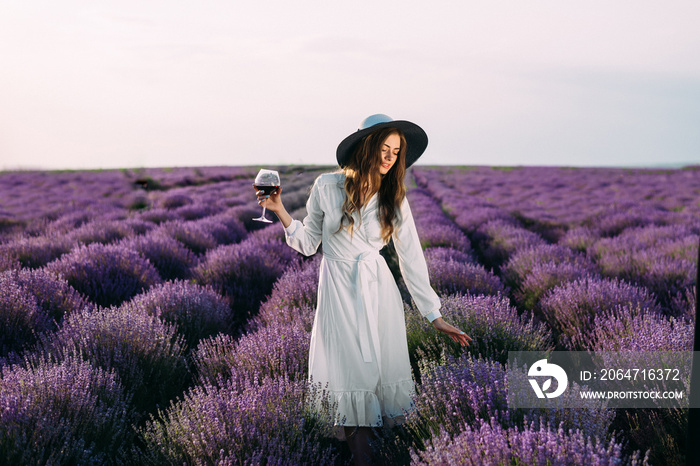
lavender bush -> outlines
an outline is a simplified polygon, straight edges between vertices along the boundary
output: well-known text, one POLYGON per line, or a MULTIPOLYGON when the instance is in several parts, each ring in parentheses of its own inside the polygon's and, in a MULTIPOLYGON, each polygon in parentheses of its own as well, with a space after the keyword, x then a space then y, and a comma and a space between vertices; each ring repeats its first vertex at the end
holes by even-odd
POLYGON ((458 294, 477 294, 494 295, 505 293, 505 289, 499 278, 485 269, 482 265, 474 264, 471 260, 467 263, 451 258, 445 260, 444 249, 436 255, 431 252, 434 248, 428 248, 425 255, 430 277, 430 282, 437 293, 443 296, 458 294))
POLYGON ((617 465, 621 464, 640 465, 648 464, 648 453, 643 458, 638 450, 628 457, 623 455, 623 444, 616 441, 615 436, 608 440, 586 437, 579 431, 570 430, 566 432, 562 427, 555 429, 550 426, 527 426, 523 429, 515 428, 505 429, 492 421, 483 420, 471 425, 467 424, 462 432, 453 439, 446 431, 433 438, 425 451, 412 451, 412 464, 454 464, 479 466, 483 464, 544 464, 556 466, 583 465, 617 465))
POLYGON ((70 358, 59 363, 45 360, 27 368, 16 366, 1 368, 0 389, 2 396, 2 408, 0 412, 0 461, 4 464, 99 464, 123 463, 129 461, 135 436, 132 424, 135 418, 129 406, 129 398, 125 393, 115 373, 96 368, 86 362, 70 358))
POLYGON ((643 227, 651 225, 666 225, 668 212, 651 207, 646 207, 630 201, 623 204, 610 207, 603 209, 587 219, 584 223, 594 225, 600 230, 602 236, 610 237, 618 235, 628 229, 643 227))
POLYGON ((67 238, 71 239, 75 243, 87 244, 98 243, 107 244, 116 242, 121 239, 136 235, 134 231, 129 225, 122 221, 116 220, 95 220, 87 223, 72 231, 67 234, 67 238))
POLYGON ((161 277, 166 280, 183 279, 189 278, 191 274, 191 270, 198 262, 197 256, 188 249, 182 243, 164 233, 162 230, 131 238, 120 243, 125 249, 134 250, 149 261, 156 269, 161 277))
POLYGON ((521 308, 532 310, 546 292, 560 284, 585 277, 597 275, 597 270, 593 263, 583 255, 575 253, 569 249, 562 246, 542 244, 529 248, 520 250, 514 253, 509 260, 501 269, 501 275, 506 285, 514 290, 513 296, 516 302, 521 308))
POLYGON ((20 264, 21 266, 29 268, 38 268, 43 266, 69 252, 70 252, 75 243, 70 238, 60 235, 47 235, 49 236, 29 237, 21 237, 4 244, 0 244, 0 255, 20 264))
POLYGON ((292 264, 275 283, 270 296, 261 306, 257 315, 250 319, 247 326, 252 330, 256 330, 276 323, 281 324, 297 324, 310 333, 312 327, 316 305, 321 255, 319 254, 307 261, 299 264, 292 264))
POLYGON ((568 230, 564 236, 560 239, 559 244, 567 247, 575 251, 581 252, 585 252, 601 237, 601 233, 594 228, 578 226, 568 230))
POLYGON ((568 429, 580 430, 586 436, 606 436, 615 416, 615 411, 610 409, 564 409, 560 410, 544 409, 513 410, 507 408, 507 393, 508 381, 504 367, 499 363, 488 359, 476 358, 469 354, 464 354, 456 358, 447 354, 442 361, 437 362, 425 360, 420 363, 421 383, 415 398, 416 410, 409 418, 409 428, 424 439, 443 431, 455 436, 463 430, 465 425, 473 425, 480 420, 490 420, 498 423, 505 428, 534 424, 541 425, 554 423, 568 429))
POLYGON ((414 422, 421 422, 432 435, 443 429, 452 435, 458 434, 465 423, 472 424, 481 418, 486 419, 495 418, 499 423, 510 425, 510 412, 507 407, 507 397, 506 372, 501 364, 489 359, 475 358, 470 354, 465 354, 457 358, 447 355, 441 364, 424 360, 420 362, 421 383, 414 398, 416 410, 414 422))
MULTIPOLYGON (((508 351, 540 351, 552 347, 551 332, 545 325, 535 322, 532 315, 519 316, 517 310, 511 306, 507 298, 502 296, 463 296, 457 295, 442 299, 442 312, 444 319, 467 333, 473 339, 466 351, 474 355, 480 355, 505 364, 508 358, 508 351)), ((462 348, 451 340, 434 330, 431 324, 416 311, 407 306, 406 319, 408 346, 413 362, 419 359, 428 360, 438 360, 444 351, 455 355, 462 353, 462 348)))
POLYGON ((178 216, 173 212, 167 209, 161 208, 153 208, 140 212, 139 218, 145 221, 158 225, 171 221, 177 220, 178 216))
POLYGON ((69 210, 48 225, 46 229, 47 233, 56 235, 69 233, 94 220, 97 214, 96 212, 88 211, 80 209, 73 210, 69 210))
POLYGON ((45 314, 53 322, 60 323, 66 314, 91 306, 89 302, 60 276, 41 269, 36 270, 22 269, 10 271, 0 275, 0 289, 4 289, 12 283, 16 285, 27 294, 36 298, 36 302, 41 312, 45 314))
POLYGON ((278 465, 313 464, 335 464, 338 453, 334 445, 323 439, 328 433, 327 420, 309 410, 306 400, 308 395, 306 382, 294 382, 283 378, 271 379, 267 378, 259 381, 232 379, 221 387, 206 384, 194 387, 183 398, 153 420, 142 431, 143 440, 154 462, 166 464, 274 464, 278 465))
POLYGON ((159 406, 163 406, 183 389, 188 380, 188 372, 185 359, 185 343, 183 337, 178 334, 176 326, 144 313, 134 312, 127 307, 121 308, 112 307, 93 310, 87 309, 70 314, 56 333, 42 340, 39 353, 60 360, 76 357, 86 360, 98 367, 115 370, 127 390, 133 394, 133 405, 139 413, 148 412, 159 406))
POLYGON ((554 288, 545 295, 540 302, 540 309, 543 317, 547 320, 558 337, 560 344, 571 350, 582 349, 588 346, 587 340, 593 331, 595 316, 607 316, 619 306, 626 306, 631 310, 647 310, 651 312, 659 312, 659 308, 654 299, 647 290, 616 279, 582 278, 554 288))
POLYGON ((0 272, 17 269, 21 268, 21 264, 13 258, 8 255, 4 255, 0 251, 0 272))
POLYGON ((598 241, 589 249, 589 253, 599 265, 605 276, 618 277, 645 286, 654 292, 662 305, 669 306, 675 296, 694 285, 697 272, 697 262, 699 237, 691 233, 689 227, 675 226, 652 227, 628 229, 615 238, 604 238, 598 241))
POLYGON ((498 220, 492 220, 478 228, 474 235, 475 242, 479 245, 480 254, 485 264, 492 267, 497 267, 506 262, 513 253, 519 250, 543 244, 546 242, 538 235, 523 228, 516 226, 511 223, 498 220))
POLYGON ((444 213, 439 203, 434 200, 428 193, 420 189, 412 189, 407 194, 410 203, 416 226, 423 248, 434 247, 449 247, 460 250, 468 254, 471 250, 470 241, 466 236, 444 213))
POLYGON ((161 279, 156 269, 145 259, 136 252, 119 245, 103 245, 98 242, 87 246, 81 246, 46 266, 47 271, 61 274, 73 288, 89 297, 92 301, 101 306, 117 305, 155 284, 160 283, 161 279))
POLYGON ((648 312, 643 309, 622 306, 605 315, 595 315, 592 336, 582 342, 583 347, 597 351, 693 351, 694 324, 684 319, 664 316, 654 312, 648 312))
POLYGON ((203 219, 219 213, 222 208, 214 204, 208 203, 195 202, 195 203, 179 207, 174 209, 174 213, 183 220, 190 221, 203 219))
POLYGON ((2 291, 0 295, 0 355, 5 356, 12 352, 18 352, 36 340, 38 334, 48 331, 51 327, 51 322, 47 313, 40 308, 35 297, 26 292, 13 278, 12 271, 0 273, 0 287, 2 291))
POLYGON ((480 226, 492 221, 496 220, 514 225, 519 223, 506 212, 497 207, 485 205, 485 206, 474 205, 474 202, 464 202, 465 198, 452 198, 443 201, 443 205, 447 206, 449 212, 454 215, 454 221, 462 230, 468 234, 473 235, 480 226))
POLYGON ((154 286, 144 293, 136 296, 130 301, 122 305, 127 313, 144 313, 155 316, 167 322, 176 324, 180 332, 184 336, 188 346, 193 347, 202 339, 229 329, 233 320, 231 310, 227 300, 215 292, 212 288, 182 281, 173 281, 154 286))
POLYGON ((223 245, 237 243, 244 239, 247 235, 244 224, 232 215, 227 213, 222 213, 217 215, 209 216, 197 221, 196 224, 212 236, 218 245, 223 245))
POLYGON ((234 377, 261 380, 267 377, 273 378, 286 377, 292 380, 305 380, 307 375, 310 333, 297 325, 291 324, 274 323, 236 339, 227 334, 220 334, 202 341, 196 349, 193 356, 195 366, 200 379, 211 384, 234 377))
POLYGON ((180 207, 192 204, 193 201, 191 197, 181 191, 171 191, 166 194, 159 202, 159 206, 168 209, 172 210, 180 207))
POLYGON ((236 314, 239 326, 258 310, 261 301, 271 290, 274 283, 282 274, 288 266, 299 260, 299 255, 284 243, 278 240, 269 240, 253 236, 241 243, 219 247, 207 253, 205 260, 194 269, 194 277, 197 282, 203 285, 210 285, 218 292, 228 297, 231 301, 231 305, 236 314))
POLYGON ((197 254, 202 254, 216 247, 217 243, 211 232, 206 229, 200 224, 196 222, 188 222, 180 220, 176 220, 164 223, 156 230, 165 234, 177 240, 194 253, 197 254))

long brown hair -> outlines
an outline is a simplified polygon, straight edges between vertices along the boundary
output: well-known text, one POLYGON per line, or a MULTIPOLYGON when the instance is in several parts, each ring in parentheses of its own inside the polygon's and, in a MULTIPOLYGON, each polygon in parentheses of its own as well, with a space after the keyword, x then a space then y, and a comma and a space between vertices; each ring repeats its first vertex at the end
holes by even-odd
POLYGON ((381 236, 385 243, 389 241, 395 229, 394 222, 406 193, 404 182, 405 170, 406 140, 402 132, 395 128, 385 128, 371 133, 362 139, 354 151, 348 163, 342 170, 346 174, 345 184, 346 198, 342 206, 343 214, 338 232, 346 226, 352 235, 354 222, 353 213, 360 210, 374 192, 378 192, 379 213, 381 228, 381 236), (392 134, 398 134, 400 141, 400 147, 397 159, 389 171, 382 176, 379 170, 382 162, 381 151, 384 141, 392 134))

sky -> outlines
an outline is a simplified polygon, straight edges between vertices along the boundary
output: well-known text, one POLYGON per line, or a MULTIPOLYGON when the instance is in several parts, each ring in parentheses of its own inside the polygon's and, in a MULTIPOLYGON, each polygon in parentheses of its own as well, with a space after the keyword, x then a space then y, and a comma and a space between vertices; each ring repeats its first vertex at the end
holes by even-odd
POLYGON ((0 5, 0 169, 76 169, 238 165, 335 164, 335 148, 367 116, 378 112, 419 124, 428 133, 430 144, 418 164, 468 165, 662 166, 700 163, 700 1, 572 0, 352 1, 262 0, 258 1, 4 0, 0 5))

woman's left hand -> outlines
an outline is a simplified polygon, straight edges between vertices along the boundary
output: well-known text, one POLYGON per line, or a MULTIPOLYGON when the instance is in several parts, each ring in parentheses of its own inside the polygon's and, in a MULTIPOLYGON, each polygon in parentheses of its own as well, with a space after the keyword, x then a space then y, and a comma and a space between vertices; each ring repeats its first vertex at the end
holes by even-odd
POLYGON ((462 331, 444 321, 441 316, 431 321, 435 329, 447 335, 462 346, 469 346, 469 341, 472 341, 472 339, 462 331))

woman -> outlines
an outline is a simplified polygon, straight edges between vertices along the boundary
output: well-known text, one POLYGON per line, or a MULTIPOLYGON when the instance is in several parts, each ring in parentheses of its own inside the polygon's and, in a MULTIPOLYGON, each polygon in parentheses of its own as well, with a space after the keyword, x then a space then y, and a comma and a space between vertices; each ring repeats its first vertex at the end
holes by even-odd
POLYGON ((339 421, 358 465, 370 453, 368 445, 372 426, 381 426, 384 418, 395 420, 412 408, 411 396, 414 391, 408 352, 402 299, 390 269, 378 251, 393 238, 403 278, 421 314, 432 322, 433 326, 465 347, 471 338, 444 321, 440 313, 440 300, 430 285, 427 267, 405 193, 404 172, 423 152, 427 145, 427 135, 419 126, 407 121, 394 121, 386 115, 378 114, 364 119, 359 130, 340 142, 336 155, 341 171, 322 175, 315 180, 307 204, 307 217, 302 222, 292 219, 283 206, 279 190, 268 198, 258 191, 258 202, 277 215, 284 227, 287 244, 303 254, 310 255, 323 243, 323 257, 320 268, 317 305, 310 345, 309 376, 312 381, 327 387, 337 405, 339 421))

